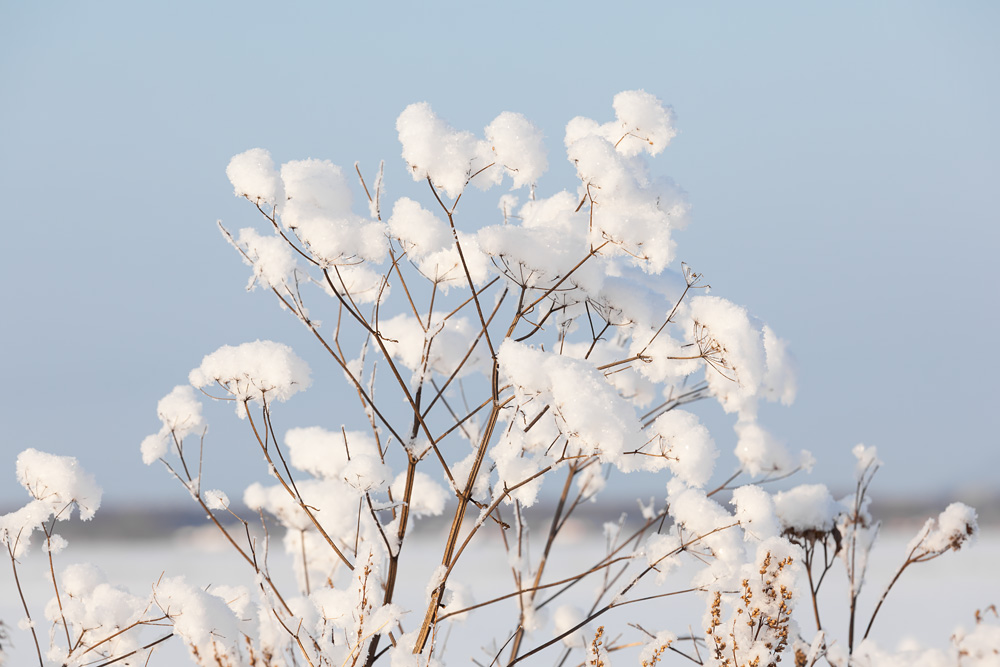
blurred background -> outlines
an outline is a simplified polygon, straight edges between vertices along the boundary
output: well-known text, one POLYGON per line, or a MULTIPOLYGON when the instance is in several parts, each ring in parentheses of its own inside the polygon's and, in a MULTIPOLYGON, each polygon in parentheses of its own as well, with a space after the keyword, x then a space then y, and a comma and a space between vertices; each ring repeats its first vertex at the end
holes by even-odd
MULTIPOLYGON (((875 3, 595 3, 335 3, 191 2, 3 3, 0 7, 0 186, 3 208, 0 337, 0 511, 10 511, 28 500, 13 475, 16 454, 27 447, 76 456, 103 486, 109 519, 126 509, 189 507, 188 495, 161 469, 142 465, 138 443, 159 428, 155 404, 219 345, 271 338, 312 354, 308 333, 262 292, 244 292, 249 271, 217 232, 218 218, 232 229, 257 223, 256 211, 233 195, 224 170, 232 155, 257 146, 269 149, 277 162, 314 156, 373 174, 384 158, 390 198, 413 188, 400 156, 394 119, 411 102, 426 101, 455 127, 478 133, 502 110, 522 112, 548 136, 550 170, 538 184, 541 195, 576 186, 562 147, 564 124, 577 114, 609 121, 614 93, 641 87, 675 107, 680 134, 652 166, 689 192, 693 223, 678 239, 678 257, 706 276, 715 294, 744 305, 789 341, 799 367, 799 396, 793 407, 766 406, 761 421, 794 450, 811 449, 819 462, 807 481, 826 482, 843 494, 851 485, 853 444, 876 445, 885 464, 874 490, 888 504, 923 503, 938 511, 953 498, 996 512, 1000 452, 996 424, 998 362, 989 349, 1000 337, 997 270, 1000 70, 1000 6, 986 2, 947 3, 898 1, 875 3)), ((247 483, 265 474, 254 444, 229 406, 206 406, 205 485, 238 498, 247 483)), ((313 361, 316 387, 282 407, 279 425, 334 427, 358 415, 337 412, 348 397, 331 367, 313 361)), ((699 411, 723 452, 735 444, 730 418, 705 403, 699 411)), ((717 471, 723 477, 734 463, 724 457, 717 471)))

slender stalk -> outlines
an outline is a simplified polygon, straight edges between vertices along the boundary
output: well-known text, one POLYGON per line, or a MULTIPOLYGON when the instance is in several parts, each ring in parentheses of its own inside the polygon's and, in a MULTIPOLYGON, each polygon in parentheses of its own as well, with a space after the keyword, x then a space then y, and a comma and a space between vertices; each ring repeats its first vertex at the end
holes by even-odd
POLYGON ((44 667, 42 655, 36 631, 32 621, 30 612, 23 593, 17 570, 13 547, 9 543, 7 546, 16 587, 27 619, 30 625, 30 630, 33 638, 40 667, 44 667))
POLYGON ((354 571, 354 566, 337 546, 299 494, 285 480, 278 471, 270 455, 266 442, 261 437, 249 409, 249 400, 246 400, 244 407, 249 423, 272 472, 282 486, 299 507, 303 511, 320 534, 348 569, 354 571))
POLYGON ((166 635, 145 645, 140 648, 108 661, 96 665, 96 667, 105 667, 121 661, 141 651, 150 649, 174 636, 172 632, 166 635))
MULTIPOLYGON (((570 464, 560 497, 552 517, 546 543, 531 588, 527 602, 531 604, 534 599, 534 591, 538 589, 552 546, 561 526, 560 519, 570 491, 573 479, 576 474, 576 468, 575 464, 570 464)), ((518 653, 520 645, 524 635, 523 620, 515 633, 510 652, 511 660, 515 659, 518 653)))

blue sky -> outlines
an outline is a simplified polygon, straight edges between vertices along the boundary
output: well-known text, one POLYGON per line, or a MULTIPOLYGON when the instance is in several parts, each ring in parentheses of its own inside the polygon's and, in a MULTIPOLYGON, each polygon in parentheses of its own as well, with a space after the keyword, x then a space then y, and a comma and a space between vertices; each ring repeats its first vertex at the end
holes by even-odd
MULTIPOLYGON (((307 349, 304 332, 261 293, 245 294, 247 270, 216 232, 217 218, 234 227, 255 222, 224 177, 230 156, 261 145, 281 161, 314 156, 373 169, 384 157, 392 193, 409 188, 394 131, 395 118, 408 103, 426 100, 454 126, 478 132, 502 110, 520 111, 546 132, 551 168, 539 187, 550 192, 571 184, 561 145, 564 124, 576 114, 607 120, 615 92, 642 87, 675 107, 681 133, 654 165, 689 191, 694 223, 678 237, 678 256, 706 275, 715 293, 742 304, 789 340, 799 366, 799 398, 793 407, 766 410, 764 423, 794 448, 811 448, 820 463, 810 479, 843 486, 851 471, 850 448, 859 441, 878 446, 886 465, 878 483, 883 494, 942 495, 968 500, 997 485, 1000 454, 995 415, 1000 367, 990 346, 1000 339, 998 241, 1000 10, 994 3, 895 2, 873 3, 564 3, 374 3, 343 8, 326 3, 190 2, 4 3, 0 8, 0 195, 3 199, 3 324, 0 328, 0 508, 24 501, 14 481, 13 459, 26 446, 75 456, 100 479, 109 501, 184 502, 183 493, 161 470, 142 466, 137 444, 158 427, 154 404, 218 346, 267 337, 307 349)), ((212 408, 206 484, 238 494, 259 462, 230 410, 212 408)), ((720 447, 733 444, 727 418, 705 412, 720 447)), ((312 410, 337 408, 337 392, 319 386, 312 410)))

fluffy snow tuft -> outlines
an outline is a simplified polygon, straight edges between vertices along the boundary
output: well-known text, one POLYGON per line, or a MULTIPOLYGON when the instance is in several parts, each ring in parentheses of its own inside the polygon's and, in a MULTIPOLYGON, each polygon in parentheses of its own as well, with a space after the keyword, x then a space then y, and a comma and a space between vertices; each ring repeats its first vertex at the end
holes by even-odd
POLYGON ((246 404, 250 401, 272 404, 276 401, 284 401, 310 385, 309 368, 288 346, 276 342, 259 340, 235 346, 224 346, 203 358, 201 365, 190 372, 189 379, 193 386, 200 388, 215 384, 223 388, 236 399, 236 413, 242 417, 246 416, 246 404))
POLYGON ((288 199, 281 214, 282 224, 294 232, 316 259, 325 265, 355 262, 359 260, 382 261, 388 252, 385 225, 377 220, 368 220, 352 213, 353 197, 341 168, 327 160, 308 159, 285 163, 281 168, 281 176, 288 199))
POLYGON ((674 409, 665 413, 654 422, 653 429, 661 439, 663 448, 662 453, 674 475, 690 486, 705 486, 713 472, 718 452, 708 430, 693 413, 678 409, 674 409))
POLYGON ((226 170, 227 176, 234 187, 235 196, 241 197, 245 196, 253 202, 269 204, 273 206, 280 204, 284 198, 284 194, 280 177, 269 152, 261 148, 256 148, 234 156, 230 161, 226 170))
POLYGON ((936 519, 928 519, 920 533, 908 544, 907 551, 912 554, 921 552, 930 554, 941 553, 950 550, 958 550, 967 544, 971 544, 977 537, 979 532, 977 512, 971 507, 959 502, 951 503, 936 519))
MULTIPOLYGON (((75 506, 82 521, 91 519, 101 504, 102 492, 93 476, 83 470, 76 458, 45 453, 34 449, 26 449, 18 455, 16 463, 17 479, 34 499, 18 510, 0 516, 0 542, 8 548, 13 558, 17 558, 27 552, 33 532, 50 519, 68 520, 75 506)), ((55 551, 65 545, 57 541, 55 551)))
POLYGON ((253 273, 247 285, 247 290, 253 290, 259 283, 267 287, 284 291, 287 286, 294 284, 292 277, 296 264, 292 249, 284 239, 275 235, 263 236, 252 228, 242 228, 233 242, 240 251, 244 262, 253 268, 253 273))
POLYGON ((541 131, 521 114, 510 112, 503 112, 485 128, 485 136, 495 156, 496 161, 504 170, 494 169, 490 171, 498 184, 504 172, 512 178, 512 189, 535 184, 547 168, 548 164, 541 131))
POLYGON ((396 125, 404 159, 410 167, 414 181, 429 179, 435 186, 444 190, 448 197, 455 198, 460 195, 473 172, 489 164, 487 147, 476 140, 470 132, 454 130, 433 111, 427 102, 410 104, 398 117, 396 125))
POLYGON ((830 532, 836 524, 837 518, 844 510, 843 506, 835 501, 827 487, 821 484, 804 484, 774 495, 774 504, 784 530, 802 534, 811 531, 830 532))
POLYGON ((52 515, 62 520, 68 519, 73 506, 78 508, 80 518, 85 521, 91 519, 101 504, 102 492, 94 477, 83 469, 75 457, 53 455, 30 448, 21 452, 17 458, 16 466, 18 482, 30 493, 33 498, 46 504, 52 515))

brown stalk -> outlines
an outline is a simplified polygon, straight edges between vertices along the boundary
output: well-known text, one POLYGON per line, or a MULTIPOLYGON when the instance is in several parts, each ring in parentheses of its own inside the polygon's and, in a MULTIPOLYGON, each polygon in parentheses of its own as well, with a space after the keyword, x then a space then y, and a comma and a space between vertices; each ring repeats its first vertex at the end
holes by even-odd
POLYGON ((115 632, 87 648, 87 649, 79 655, 85 655, 99 646, 122 635, 136 627, 143 625, 151 625, 167 619, 170 617, 165 615, 158 618, 141 621, 137 621, 115 632))
MULTIPOLYGON (((227 530, 220 522, 204 501, 199 493, 194 498, 210 521, 211 521, 243 559, 254 568, 254 572, 261 574, 275 596, 288 614, 292 614, 290 608, 268 574, 258 566, 255 553, 248 554, 237 543, 227 530)), ((166 460, 160 459, 167 469, 190 491, 190 487, 173 469, 166 460)), ((249 542, 249 530, 247 522, 237 517, 245 527, 249 542)))
MULTIPOLYGON (((502 405, 499 398, 498 363, 494 352, 491 379, 491 394, 493 404, 489 415, 465 486, 459 498, 442 558, 442 564, 449 568, 453 567, 453 555, 467 508, 487 449, 497 423, 502 405)), ((422 653, 436 621, 439 600, 444 591, 448 572, 432 594, 414 648, 414 653, 422 653)), ((505 338, 510 337, 521 315, 517 313, 509 326, 505 338)))
POLYGON ((298 492, 292 489, 278 471, 269 453, 267 445, 260 435, 249 409, 249 398, 244 403, 244 409, 254 434, 269 465, 271 470, 281 485, 307 516, 327 543, 346 566, 353 571, 354 567, 328 534, 298 492))
MULTIPOLYGON (((347 309, 374 339, 410 406, 429 442, 433 443, 434 439, 422 417, 420 410, 409 390, 408 384, 404 381, 398 369, 384 343, 382 335, 378 332, 362 317, 349 308, 347 309)), ((433 449, 447 477, 454 485, 454 480, 446 461, 436 446, 432 444, 433 449)), ((342 302, 343 298, 330 280, 328 272, 324 269, 324 274, 331 288, 342 302)), ((378 412, 373 402, 368 402, 388 427, 388 423, 378 412)), ((389 428, 401 443, 405 442, 390 426, 389 428)), ((347 371, 346 364, 338 358, 338 363, 347 371)), ((317 337, 321 337, 314 327, 310 327, 317 337)), ((360 387, 359 383, 354 379, 356 385, 360 387)))
MULTIPOLYGON (((509 667, 550 646, 594 620, 613 608, 636 602, 665 597, 702 590, 702 588, 695 588, 687 589, 629 600, 618 601, 614 600, 592 614, 575 626, 549 641, 516 658, 508 663, 509 667)), ((713 534, 740 525, 735 523, 725 526, 721 526, 699 536, 693 538, 676 549, 666 554, 662 558, 651 564, 633 578, 616 597, 620 599, 644 577, 650 572, 655 570, 658 563, 666 558, 686 550, 690 546, 713 534)))
POLYGON ((437 193, 429 176, 427 180, 432 192, 440 205, 445 210, 453 236, 456 248, 472 295, 487 343, 492 358, 496 359, 496 352, 489 335, 488 326, 484 316, 482 307, 465 258, 454 221, 454 210, 458 202, 458 197, 450 210, 443 203, 437 193))
MULTIPOLYGON (((389 569, 384 587, 383 606, 391 604, 397 579, 399 558, 402 544, 406 534, 415 479, 416 468, 419 458, 410 448, 406 448, 407 466, 404 493, 401 506, 396 541, 399 546, 395 551, 389 549, 389 569)), ((409 443, 416 438, 424 421, 420 413, 420 406, 424 384, 422 379, 415 393, 414 411, 409 443)), ((373 664, 377 656, 381 635, 376 635, 370 643, 366 663, 367 667, 373 664)), ((427 373, 431 341, 427 341, 423 356, 421 378, 427 373)), ((432 318, 433 303, 429 306, 428 321, 432 318)))
MULTIPOLYGON (((478 345, 486 330, 482 329, 477 335, 461 360, 442 386, 437 392, 426 409, 423 413, 424 419, 428 415, 438 399, 442 397, 444 392, 456 377, 467 362, 478 345)), ((507 290, 505 289, 486 323, 486 327, 491 323, 498 312, 507 294, 507 290)))
POLYGON ((447 618, 487 606, 528 593, 532 593, 561 585, 578 581, 591 574, 598 572, 619 562, 631 560, 632 556, 625 556, 609 560, 596 565, 584 572, 556 581, 517 590, 465 608, 448 612, 439 616, 437 620, 442 621, 447 618))
POLYGON ((153 648, 155 646, 169 639, 173 636, 173 632, 166 635, 145 645, 140 648, 118 657, 95 666, 96 667, 105 667, 121 661, 141 651, 153 648))
POLYGON ((917 549, 921 546, 922 540, 911 550, 906 560, 896 573, 882 594, 871 616, 861 641, 867 639, 875 619, 879 612, 889 593, 906 569, 911 565, 915 563, 926 562, 941 556, 949 550, 917 553, 917 549))
MULTIPOLYGON (((494 397, 494 404, 488 419, 472 466, 465 486, 459 498, 457 507, 453 519, 442 558, 442 564, 446 566, 452 565, 452 558, 466 510, 483 460, 499 416, 499 405, 494 397)), ((433 592, 414 648, 414 653, 421 653, 429 637, 431 629, 435 625, 438 603, 443 592, 446 580, 445 576, 438 588, 433 592)))
POLYGON ((610 241, 606 241, 595 248, 592 248, 588 254, 573 267, 552 286, 549 288, 540 296, 523 309, 519 314, 521 316, 525 315, 529 312, 540 302, 551 294, 589 259, 597 254, 604 247, 610 243, 610 241))
MULTIPOLYGON (((530 590, 529 595, 527 602, 531 604, 534 600, 534 591, 538 589, 553 544, 561 526, 560 519, 571 489, 572 481, 576 474, 577 470, 575 462, 568 465, 566 479, 561 494, 551 521, 545 546, 530 590)), ((521 623, 515 633, 510 653, 511 659, 516 657, 524 636, 523 622, 521 623)))
POLYGON ((390 244, 389 250, 392 267, 400 281, 414 317, 423 325, 423 324, 404 277, 399 267, 399 259, 395 255, 390 244))
MULTIPOLYGON (((14 554, 14 548, 8 543, 7 547, 12 567, 16 587, 27 619, 30 625, 31 634, 33 638, 40 667, 44 667, 44 664, 37 635, 31 617, 29 609, 24 596, 17 572, 16 561, 14 554)), ((15 545, 20 539, 20 533, 15 540, 15 545)))

